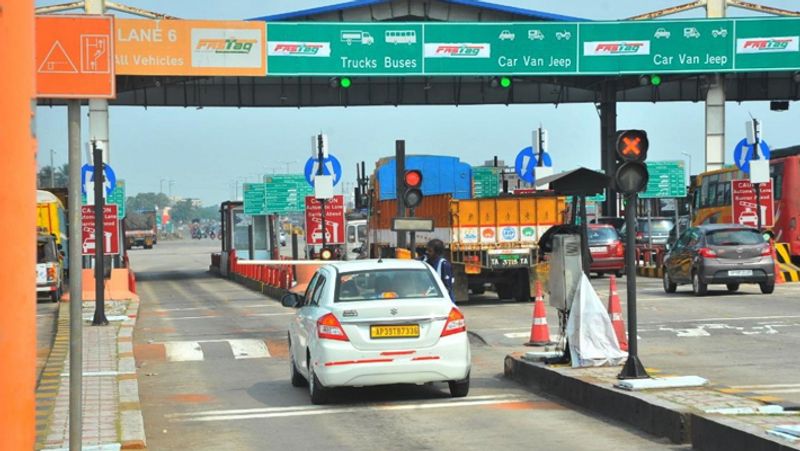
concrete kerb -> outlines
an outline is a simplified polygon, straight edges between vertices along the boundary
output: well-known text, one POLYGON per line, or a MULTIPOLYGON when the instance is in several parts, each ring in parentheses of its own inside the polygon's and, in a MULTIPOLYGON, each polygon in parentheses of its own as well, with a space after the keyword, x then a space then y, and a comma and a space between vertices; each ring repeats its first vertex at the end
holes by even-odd
POLYGON ((730 393, 718 386, 709 386, 699 389, 689 389, 685 391, 631 392, 618 389, 602 378, 597 377, 593 369, 577 370, 568 367, 552 367, 540 362, 530 362, 522 359, 522 352, 506 356, 504 368, 505 376, 527 386, 536 388, 570 402, 578 406, 601 414, 609 418, 620 421, 657 437, 665 437, 676 443, 691 443, 694 449, 705 451, 731 451, 735 450, 764 451, 800 449, 795 445, 768 435, 765 431, 778 422, 791 423, 795 421, 785 416, 774 416, 760 417, 755 421, 751 418, 704 414, 702 405, 697 405, 698 398, 702 402, 716 402, 763 405, 763 401, 730 393), (671 402, 686 397, 686 393, 691 393, 691 402, 681 403, 671 402), (696 399, 695 393, 702 394, 696 399), (583 374, 576 375, 578 370, 583 374))
POLYGON ((41 449, 45 447, 45 442, 48 435, 55 406, 55 399, 58 393, 61 382, 61 375, 64 370, 69 348, 69 303, 61 302, 58 309, 57 329, 48 358, 42 371, 42 375, 36 390, 36 449, 41 449))
POLYGON ((138 300, 131 300, 128 305, 126 313, 127 319, 121 325, 117 336, 118 356, 118 383, 119 395, 120 429, 119 433, 122 449, 146 449, 146 439, 143 418, 140 403, 138 388, 138 381, 132 345, 133 332, 137 319, 140 304, 138 300))
POLYGON ((526 362, 521 359, 521 354, 506 355, 504 370, 505 376, 529 387, 534 387, 579 406, 632 426, 657 437, 664 437, 675 443, 690 443, 690 410, 681 406, 638 393, 624 392, 607 385, 591 383, 566 374, 558 368, 546 366, 542 363, 526 362))

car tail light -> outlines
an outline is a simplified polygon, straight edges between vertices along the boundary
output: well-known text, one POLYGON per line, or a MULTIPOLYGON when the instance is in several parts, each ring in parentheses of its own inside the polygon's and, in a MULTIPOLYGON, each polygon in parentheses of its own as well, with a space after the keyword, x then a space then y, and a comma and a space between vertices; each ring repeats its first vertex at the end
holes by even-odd
POLYGON ((317 324, 318 338, 323 339, 327 339, 343 341, 349 341, 349 340, 339 321, 332 313, 329 313, 318 319, 317 324))
POLYGON ((644 239, 644 235, 643 232, 637 232, 636 235, 635 234, 637 240, 642 240, 644 239))
POLYGON ((50 282, 51 281, 56 279, 56 268, 52 266, 48 266, 47 269, 47 278, 50 282))
POLYGON ((699 255, 704 258, 716 258, 717 256, 716 252, 709 248, 700 248, 698 252, 699 255))
POLYGON ((620 243, 619 241, 615 243, 615 245, 614 252, 617 257, 623 257, 624 255, 624 246, 621 241, 620 243))
POLYGON ((462 313, 456 308, 452 308, 448 316, 447 321, 441 334, 442 337, 466 331, 465 319, 462 313))

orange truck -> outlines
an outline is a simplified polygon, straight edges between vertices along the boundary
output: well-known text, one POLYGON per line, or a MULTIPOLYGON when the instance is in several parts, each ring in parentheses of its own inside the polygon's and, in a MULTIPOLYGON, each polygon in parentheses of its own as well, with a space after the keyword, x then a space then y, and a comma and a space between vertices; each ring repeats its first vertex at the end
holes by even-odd
MULTIPOLYGON (((470 292, 481 295, 488 287, 493 288, 501 299, 513 299, 519 301, 529 301, 534 293, 534 266, 538 260, 538 242, 543 233, 552 226, 564 223, 567 207, 566 198, 546 193, 531 194, 475 199, 454 199, 448 194, 425 196, 420 206, 415 209, 415 217, 434 219, 434 232, 416 232, 416 249, 422 248, 428 240, 435 238, 441 239, 447 247, 455 276, 455 296, 458 301, 467 300, 470 292)), ((374 201, 369 217, 368 238, 371 256, 390 255, 397 244, 396 233, 391 230, 392 219, 396 217, 397 209, 396 199, 374 201)))

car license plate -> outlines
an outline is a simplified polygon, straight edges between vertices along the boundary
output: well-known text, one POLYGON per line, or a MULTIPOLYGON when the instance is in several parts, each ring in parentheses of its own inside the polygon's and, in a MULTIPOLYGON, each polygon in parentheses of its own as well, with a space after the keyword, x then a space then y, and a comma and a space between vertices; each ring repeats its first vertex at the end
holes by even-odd
POLYGON ((370 327, 370 334, 371 338, 376 339, 405 338, 416 338, 420 336, 420 325, 414 324, 412 325, 402 325, 380 326, 374 325, 370 327))
POLYGON ((728 273, 729 276, 735 276, 733 277, 740 276, 752 276, 754 271, 750 270, 729 270, 728 273))
POLYGON ((594 247, 590 247, 590 252, 593 253, 599 253, 607 251, 605 246, 596 246, 594 247))

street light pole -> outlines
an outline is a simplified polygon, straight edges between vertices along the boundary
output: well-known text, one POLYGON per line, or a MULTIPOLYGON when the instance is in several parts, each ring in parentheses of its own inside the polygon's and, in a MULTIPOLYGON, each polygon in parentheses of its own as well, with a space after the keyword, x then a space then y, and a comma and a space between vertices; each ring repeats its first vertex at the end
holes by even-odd
POLYGON ((689 182, 691 181, 692 169, 692 156, 690 153, 686 152, 681 152, 681 154, 687 157, 689 162, 688 167, 688 172, 689 182))
POLYGON ((54 154, 55 152, 51 147, 50 152, 50 186, 51 188, 55 188, 55 177, 54 158, 54 154))

